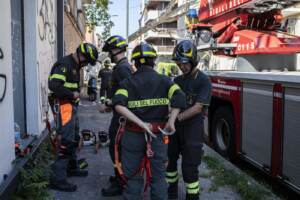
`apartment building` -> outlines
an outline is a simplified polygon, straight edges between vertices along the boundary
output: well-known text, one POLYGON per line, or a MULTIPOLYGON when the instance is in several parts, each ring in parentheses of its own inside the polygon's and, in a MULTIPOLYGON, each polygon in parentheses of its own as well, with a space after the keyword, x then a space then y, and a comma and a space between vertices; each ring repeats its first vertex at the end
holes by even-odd
MULTIPOLYGON (((168 61, 172 54, 175 45, 178 38, 177 31, 177 20, 161 24, 155 28, 146 32, 146 33, 141 36, 142 40, 152 44, 158 53, 158 61, 168 61)), ((160 16, 161 13, 165 11, 166 8, 171 1, 172 0, 143 0, 141 8, 142 10, 142 16, 140 24, 142 27, 145 26, 153 20, 160 16)))

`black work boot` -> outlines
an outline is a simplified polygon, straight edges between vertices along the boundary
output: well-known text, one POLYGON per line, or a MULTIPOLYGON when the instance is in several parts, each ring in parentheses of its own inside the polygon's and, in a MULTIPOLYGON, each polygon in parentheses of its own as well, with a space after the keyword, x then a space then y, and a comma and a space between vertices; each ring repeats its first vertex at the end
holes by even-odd
POLYGON ((49 185, 49 188, 56 190, 67 192, 73 192, 77 190, 77 186, 68 182, 65 180, 61 181, 51 181, 49 185))
POLYGON ((168 189, 168 199, 178 199, 178 181, 174 183, 170 183, 168 189))
POLYGON ((112 183, 116 181, 117 177, 115 176, 110 176, 109 178, 109 182, 112 183))
POLYGON ((114 181, 112 178, 112 181, 109 187, 108 188, 104 188, 100 191, 102 192, 102 196, 107 197, 113 196, 117 196, 122 195, 122 192, 123 190, 121 182, 119 178, 115 178, 114 181))
POLYGON ((87 170, 83 170, 78 168, 74 169, 68 169, 67 171, 67 175, 68 177, 73 176, 84 177, 88 175, 88 171, 87 170))
POLYGON ((184 200, 199 200, 199 193, 195 194, 186 194, 186 199, 184 200))

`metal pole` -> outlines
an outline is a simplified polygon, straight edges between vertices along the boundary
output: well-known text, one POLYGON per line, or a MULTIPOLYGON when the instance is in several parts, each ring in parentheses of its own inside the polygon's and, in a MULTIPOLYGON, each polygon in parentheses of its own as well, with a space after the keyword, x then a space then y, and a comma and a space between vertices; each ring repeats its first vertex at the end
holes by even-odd
MULTIPOLYGON (((58 0, 57 1, 57 30, 64 30, 64 1, 58 0)), ((63 57, 64 55, 64 31, 57 31, 57 57, 58 59, 63 57)))
MULTIPOLYGON (((129 29, 129 0, 126 0, 126 38, 128 44, 129 29)), ((126 53, 128 58, 129 55, 128 49, 128 47, 126 53)))

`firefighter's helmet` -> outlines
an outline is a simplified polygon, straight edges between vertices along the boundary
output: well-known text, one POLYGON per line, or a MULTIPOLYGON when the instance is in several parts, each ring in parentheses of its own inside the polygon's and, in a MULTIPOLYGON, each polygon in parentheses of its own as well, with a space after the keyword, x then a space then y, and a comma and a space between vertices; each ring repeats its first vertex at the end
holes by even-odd
POLYGON ((106 60, 105 60, 103 64, 105 68, 106 67, 110 67, 111 65, 111 63, 109 59, 108 59, 106 60))
POLYGON ((98 51, 96 47, 92 44, 88 43, 81 43, 78 47, 76 51, 78 53, 80 53, 86 58, 87 62, 93 66, 95 65, 98 58, 98 51))
POLYGON ((98 140, 102 147, 103 146, 107 146, 109 144, 110 140, 109 141, 109 136, 108 132, 104 131, 99 131, 98 134, 98 140))
POLYGON ((197 50, 196 46, 190 41, 188 40, 184 40, 179 43, 178 43, 174 49, 172 57, 173 60, 177 62, 184 63, 191 63, 193 67, 197 66, 198 62, 197 54, 197 50))
POLYGON ((102 51, 106 52, 110 52, 114 49, 119 49, 121 53, 122 52, 127 50, 126 49, 128 45, 126 41, 122 36, 116 35, 114 36, 112 36, 108 38, 105 42, 104 47, 103 45, 102 51))
POLYGON ((87 129, 83 129, 81 132, 81 136, 83 140, 83 145, 92 145, 96 143, 96 135, 92 131, 87 129))
POLYGON ((152 45, 148 44, 149 43, 142 42, 134 48, 132 52, 131 59, 138 63, 142 64, 146 64, 150 62, 151 62, 150 65, 154 64, 154 60, 157 58, 157 54, 155 49, 154 49, 152 45))

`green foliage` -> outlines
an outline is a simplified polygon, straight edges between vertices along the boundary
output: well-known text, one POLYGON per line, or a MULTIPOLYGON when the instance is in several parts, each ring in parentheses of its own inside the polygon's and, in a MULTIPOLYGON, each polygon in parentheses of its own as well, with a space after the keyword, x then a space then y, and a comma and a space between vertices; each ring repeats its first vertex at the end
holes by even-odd
POLYGON ((86 23, 90 30, 93 30, 95 26, 98 26, 103 27, 103 31, 101 35, 101 37, 103 40, 107 39, 110 35, 111 29, 114 25, 112 21, 111 22, 111 17, 109 13, 108 12, 108 7, 110 3, 111 5, 111 1, 107 0, 91 0, 91 4, 87 5, 85 9, 86 23))
POLYGON ((49 162, 51 157, 49 148, 49 144, 50 143, 46 142, 41 145, 37 151, 34 156, 25 166, 20 173, 19 182, 17 188, 17 190, 13 196, 13 200, 50 200, 54 199, 51 194, 47 193, 47 187, 49 183, 49 178, 51 171, 50 172, 49 162))
POLYGON ((233 170, 225 169, 224 165, 217 159, 209 156, 205 156, 204 155, 203 160, 212 171, 211 172, 211 176, 213 176, 213 182, 212 186, 210 190, 212 191, 216 191, 220 186, 224 186, 229 185, 235 189, 241 196, 243 199, 248 200, 261 200, 265 199, 266 196, 269 195, 269 192, 265 190, 265 189, 258 185, 256 185, 249 181, 245 175, 239 174, 237 173, 233 170))

